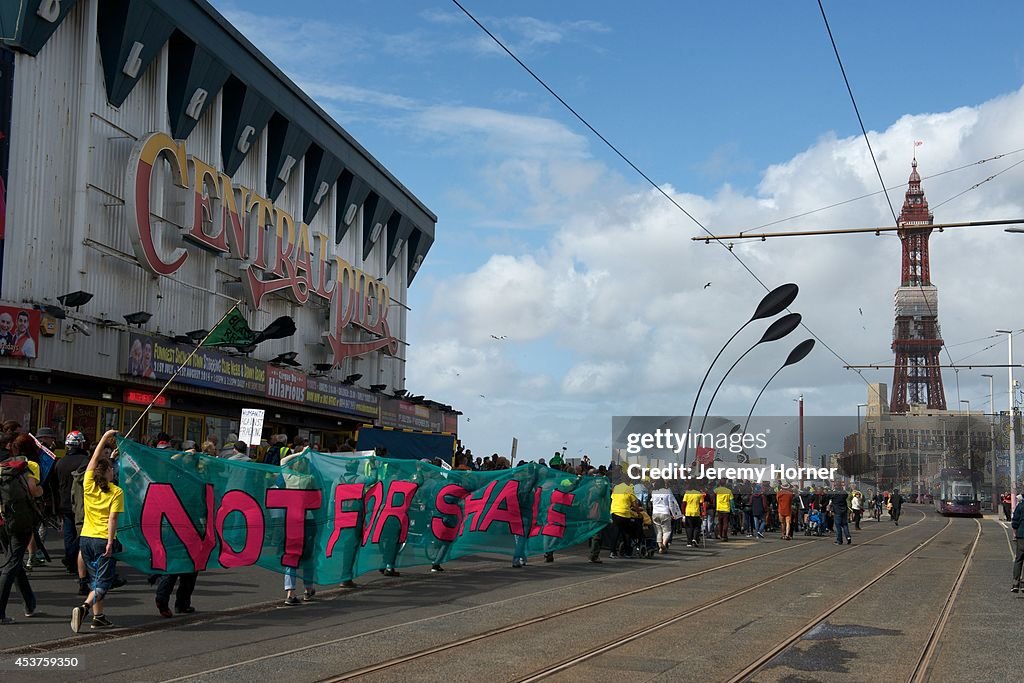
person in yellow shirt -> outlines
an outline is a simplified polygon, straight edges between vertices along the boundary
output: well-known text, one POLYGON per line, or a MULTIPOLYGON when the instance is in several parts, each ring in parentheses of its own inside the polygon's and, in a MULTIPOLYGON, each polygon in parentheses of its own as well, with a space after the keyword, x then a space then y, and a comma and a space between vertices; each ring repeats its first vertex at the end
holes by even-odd
POLYGON ((612 559, 617 559, 622 553, 631 552, 634 535, 633 530, 637 516, 636 508, 640 505, 632 485, 625 483, 620 483, 613 488, 611 496, 611 519, 616 531, 613 549, 609 556, 612 559))
POLYGON ((728 541, 728 536, 730 517, 732 508, 733 492, 726 486, 726 482, 722 480, 714 491, 716 498, 717 528, 717 537, 723 541, 728 541))
POLYGON ((90 608, 92 612, 91 628, 95 630, 112 628, 113 624, 103 614, 103 600, 115 577, 116 561, 113 555, 116 550, 117 515, 124 510, 123 490, 112 483, 114 471, 111 461, 103 456, 104 447, 115 448, 116 431, 108 430, 97 443, 83 479, 84 523, 81 534, 80 550, 88 571, 91 590, 84 603, 72 610, 71 627, 73 632, 78 633, 90 608))
POLYGON ((697 537, 701 522, 701 504, 703 495, 696 487, 691 485, 685 492, 683 497, 684 521, 687 537, 687 545, 691 547, 698 547, 697 537))

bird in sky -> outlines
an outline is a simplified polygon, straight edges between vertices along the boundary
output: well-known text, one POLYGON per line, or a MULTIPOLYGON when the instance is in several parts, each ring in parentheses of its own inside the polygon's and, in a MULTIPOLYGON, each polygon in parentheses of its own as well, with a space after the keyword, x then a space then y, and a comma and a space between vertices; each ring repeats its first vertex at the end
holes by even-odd
POLYGON ((507 339, 507 335, 498 336, 491 334, 491 338, 497 340, 502 340, 507 339))
POLYGON ((711 284, 713 283, 709 282, 705 284, 703 288, 706 289, 711 286, 711 284))
POLYGON ((858 308, 860 315, 863 316, 863 312, 862 308, 858 308))
POLYGON ((481 394, 479 396, 482 398, 486 398, 486 396, 481 394))

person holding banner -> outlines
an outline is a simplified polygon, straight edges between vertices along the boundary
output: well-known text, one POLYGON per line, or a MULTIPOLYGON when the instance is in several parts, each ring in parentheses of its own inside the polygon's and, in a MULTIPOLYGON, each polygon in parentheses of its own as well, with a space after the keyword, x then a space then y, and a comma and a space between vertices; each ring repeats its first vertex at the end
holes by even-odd
POLYGON ((113 628, 113 624, 107 619, 103 611, 104 597, 111 587, 116 573, 116 561, 113 556, 117 545, 116 539, 118 514, 124 511, 124 498, 122 490, 112 483, 114 471, 109 459, 101 457, 105 447, 115 447, 116 430, 108 430, 96 444, 83 479, 83 487, 85 520, 80 539, 81 554, 89 575, 91 590, 84 603, 72 610, 71 627, 73 632, 78 633, 90 608, 92 612, 91 628, 95 630, 113 628))
MULTIPOLYGON (((303 548, 300 563, 303 567, 303 577, 304 593, 301 601, 295 596, 296 582, 296 570, 290 566, 285 572, 284 587, 286 594, 284 605, 289 606, 299 605, 303 602, 310 602, 315 599, 316 589, 312 576, 313 557, 316 549, 317 531, 317 524, 312 511, 307 510, 304 522, 303 548)), ((321 487, 317 477, 311 470, 310 463, 305 451, 284 457, 281 462, 281 475, 287 488, 292 489, 314 490, 321 487)))

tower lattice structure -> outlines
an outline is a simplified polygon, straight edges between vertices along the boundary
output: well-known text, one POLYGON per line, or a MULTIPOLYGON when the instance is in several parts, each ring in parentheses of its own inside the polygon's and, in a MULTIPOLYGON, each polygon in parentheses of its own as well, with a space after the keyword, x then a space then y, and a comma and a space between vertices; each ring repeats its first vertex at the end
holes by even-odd
POLYGON ((938 293, 930 278, 929 240, 933 223, 917 169, 917 161, 914 157, 908 188, 897 225, 902 245, 901 284, 895 293, 895 321, 892 346, 895 356, 895 363, 890 413, 906 414, 912 404, 926 404, 928 409, 946 410, 946 403, 939 364, 939 354, 943 345, 938 319, 938 293))

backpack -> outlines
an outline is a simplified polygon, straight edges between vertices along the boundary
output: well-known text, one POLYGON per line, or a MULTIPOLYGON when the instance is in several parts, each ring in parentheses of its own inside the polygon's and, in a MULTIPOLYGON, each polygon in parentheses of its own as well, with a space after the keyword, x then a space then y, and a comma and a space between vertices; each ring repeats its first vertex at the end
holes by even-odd
POLYGON ((25 478, 28 471, 27 461, 21 460, 8 460, 0 464, 0 524, 9 535, 19 535, 33 531, 41 521, 42 515, 25 478))
POLYGON ((71 499, 76 528, 80 536, 84 523, 85 514, 84 511, 84 476, 87 470, 87 465, 83 465, 72 473, 71 499))

